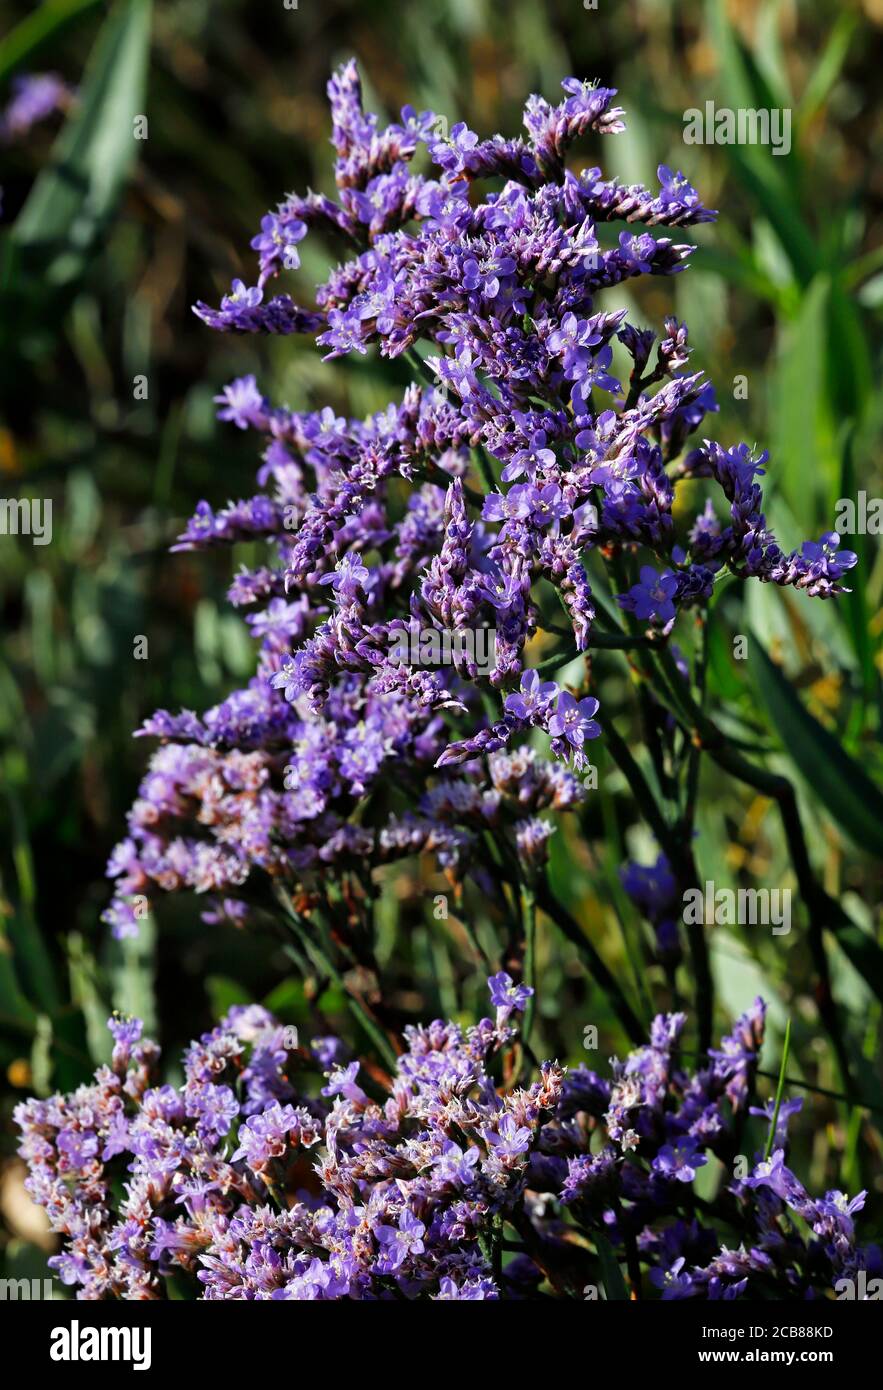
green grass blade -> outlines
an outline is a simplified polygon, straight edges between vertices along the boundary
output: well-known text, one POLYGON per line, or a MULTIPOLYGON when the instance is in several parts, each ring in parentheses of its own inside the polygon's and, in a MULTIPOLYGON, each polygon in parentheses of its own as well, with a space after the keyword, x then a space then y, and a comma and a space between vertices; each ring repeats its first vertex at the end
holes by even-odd
POLYGON ((137 154, 140 142, 134 138, 134 118, 144 112, 145 83, 150 34, 150 0, 125 0, 113 12, 101 30, 90 58, 78 108, 66 123, 55 144, 49 165, 39 175, 14 225, 13 240, 31 261, 36 261, 53 284, 64 284, 75 278, 112 211, 137 154))
POLYGON ((789 1016, 786 1025, 784 1040, 776 1091, 774 1108, 764 1153, 764 1161, 768 1161, 772 1152, 779 1115, 783 1096, 787 1066, 790 1049, 791 1021, 789 1016))
POLYGON ((819 799, 819 803, 858 848, 883 857, 883 794, 859 764, 847 754, 838 741, 804 706, 786 675, 770 659, 759 640, 754 637, 752 670, 758 691, 787 752, 809 786, 819 799))
POLYGON ((4 80, 20 67, 33 61, 44 46, 56 38, 65 26, 82 14, 98 6, 101 0, 49 0, 23 20, 0 42, 0 81, 4 80))

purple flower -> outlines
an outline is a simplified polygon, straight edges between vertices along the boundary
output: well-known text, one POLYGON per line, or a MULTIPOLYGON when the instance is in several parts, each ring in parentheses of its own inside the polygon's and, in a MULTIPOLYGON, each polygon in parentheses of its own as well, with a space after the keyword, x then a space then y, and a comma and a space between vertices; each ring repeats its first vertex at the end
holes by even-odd
POLYGON ((442 137, 430 146, 430 157, 451 175, 459 174, 469 169, 479 137, 462 122, 458 122, 452 127, 449 137, 442 137))
POLYGON ((282 267, 289 270, 296 270, 301 263, 295 246, 306 236, 307 230, 305 223, 297 219, 284 219, 277 214, 269 213, 262 218, 260 233, 252 240, 251 247, 260 253, 260 265, 262 277, 275 272, 281 263, 282 267))
POLYGON ((272 1160, 282 1157, 300 1129, 304 1117, 290 1105, 281 1105, 277 1100, 260 1114, 254 1115, 239 1129, 239 1147, 234 1151, 231 1162, 244 1159, 253 1172, 260 1174, 265 1172, 272 1160))
POLYGON ((449 1182, 464 1186, 468 1186, 476 1180, 476 1170, 481 1160, 481 1153, 479 1148, 473 1145, 464 1151, 451 1140, 445 1140, 441 1152, 433 1159, 433 1167, 436 1179, 442 1182, 449 1182))
POLYGON ((241 279, 233 279, 230 293, 222 298, 221 307, 222 312, 233 310, 255 308, 262 302, 263 292, 259 287, 247 287, 241 279))
POLYGON ((532 481, 538 471, 547 470, 556 466, 556 457, 554 451, 547 447, 547 435, 545 430, 538 430, 531 436, 529 446, 517 451, 503 469, 501 474, 502 482, 510 482, 524 474, 532 481))
POLYGON ((383 1267, 391 1272, 399 1269, 409 1255, 418 1255, 423 1253, 425 1248, 423 1238, 426 1228, 406 1206, 401 1212, 397 1227, 379 1225, 375 1230, 375 1235, 380 1245, 384 1247, 384 1258, 383 1267))
POLYGON ((490 1129, 485 1132, 485 1138, 498 1157, 504 1160, 516 1158, 529 1150, 532 1140, 532 1133, 529 1128, 518 1125, 513 1115, 508 1113, 500 1119, 496 1129, 490 1129))
POLYGON ((663 1300, 674 1300, 689 1297, 694 1293, 694 1282, 689 1273, 684 1270, 685 1258, 681 1255, 667 1269, 655 1268, 650 1271, 650 1279, 653 1284, 662 1291, 663 1300))
POLYGON ((12 96, 6 108, 0 115, 0 141, 10 143, 28 133, 32 126, 45 119, 57 110, 64 110, 71 104, 74 94, 58 75, 53 73, 38 74, 21 74, 12 78, 12 96))
MULTIPOLYGON (((788 1125, 791 1117, 799 1113, 803 1106, 803 1097, 798 1097, 792 1100, 783 1100, 780 1106, 776 1122, 774 1141, 775 1147, 783 1149, 788 1142, 788 1125)), ((763 1118, 770 1124, 775 1112, 775 1098, 770 1098, 763 1107, 749 1107, 749 1114, 763 1118)))
POLYGON ((218 412, 218 418, 223 421, 232 421, 239 429, 254 428, 265 428, 268 421, 267 403, 257 388, 255 376, 252 374, 235 380, 225 387, 222 394, 214 398, 215 402, 223 406, 218 412))
POLYGON ((59 1151, 64 1157, 68 1166, 73 1169, 82 1169, 99 1156, 99 1141, 94 1133, 72 1129, 64 1129, 59 1133, 57 1142, 59 1151))
POLYGON ((322 1094, 329 1097, 340 1095, 349 1101, 359 1105, 365 1104, 367 1100, 365 1093, 355 1082, 360 1069, 359 1061, 354 1061, 346 1066, 335 1069, 329 1076, 327 1083, 322 1089, 322 1094))
POLYGON ((355 553, 347 553, 337 563, 333 573, 323 575, 319 582, 331 585, 338 600, 342 603, 350 601, 356 597, 360 588, 364 587, 370 576, 369 571, 361 562, 355 553))
POLYGON ((493 521, 519 520, 531 515, 532 509, 532 501, 531 494, 537 491, 526 484, 514 485, 506 495, 494 492, 487 495, 484 500, 482 512, 483 519, 493 521))
POLYGON ((554 739, 563 741, 576 749, 580 749, 585 740, 598 737, 601 731, 594 717, 599 707, 599 702, 594 697, 587 697, 577 701, 574 696, 565 690, 559 694, 554 713, 549 717, 547 725, 548 732, 554 739))
MULTIPOLYGON (((152 1085, 158 1050, 129 1023, 118 1025, 120 1038, 133 1048, 121 1072, 100 1066, 93 1081, 65 1095, 27 1101, 15 1108, 30 1194, 47 1210, 63 1241, 51 1267, 83 1299, 155 1297, 172 1266, 196 1278, 205 1300, 389 1299, 391 1275, 407 1299, 528 1297, 551 1272, 564 1278, 571 1256, 549 1234, 563 1226, 558 1202, 567 1206, 566 1228, 587 1244, 603 1230, 619 1258, 630 1221, 640 1259, 663 1298, 825 1297, 841 1275, 882 1269, 880 1251, 857 1246, 855 1228, 867 1197, 832 1190, 813 1200, 784 1165, 781 1149, 726 1193, 726 1226, 718 1232, 711 1207, 695 1205, 694 1178, 710 1151, 727 1151, 736 1139, 729 1082, 756 1064, 763 1037, 763 1006, 756 1003, 697 1071, 674 1054, 687 1019, 680 1013, 655 1018, 647 1044, 612 1064, 609 1082, 582 1068, 543 1063, 533 1078, 502 1080, 491 1059, 511 1042, 512 1030, 487 1018, 469 1028, 440 1020, 407 1029, 388 1085, 379 1071, 371 1079, 385 1094, 370 1104, 356 1087, 357 1062, 335 1072, 321 1095, 308 1048, 293 1070, 280 1025, 261 1005, 233 1007, 217 1027, 190 1045, 182 1061, 184 1085, 152 1085), (526 1250, 494 1277, 487 1251, 505 1221, 524 1233, 526 1250), (295 1191, 306 1149, 315 1149, 315 1195, 295 1191), (240 1111, 239 1146, 229 1156, 224 1125, 240 1111), (533 1240, 542 1237, 542 1269, 533 1259, 533 1240), (802 1220, 792 1223, 781 1209, 785 1201, 802 1220), (601 1143, 596 1153, 586 1146, 594 1131, 601 1143), (115 1163, 126 1154, 126 1182, 115 1163)), ((503 972, 489 980, 494 1001, 507 1015, 525 1003, 526 991, 503 972)), ((314 1041, 312 1051, 329 1059, 341 1050, 328 1038, 314 1041)), ((507 754, 498 769, 500 785, 516 771, 507 754)))
POLYGON ((778 1148, 773 1151, 770 1159, 757 1163, 745 1183, 748 1188, 768 1188, 785 1202, 791 1205, 805 1197, 804 1189, 785 1163, 784 1149, 778 1148))
POLYGON ((657 244, 654 238, 648 234, 638 234, 626 232, 621 232, 619 239, 619 250, 625 264, 633 273, 648 273, 652 267, 653 258, 656 252, 657 244))
POLYGON ((653 1171, 664 1178, 686 1183, 693 1182, 697 1169, 707 1163, 706 1157, 698 1151, 696 1141, 690 1138, 679 1139, 674 1145, 663 1145, 659 1150, 651 1165, 653 1171))
POLYGON ((467 1301, 496 1299, 498 1294, 491 1280, 468 1282, 458 1286, 454 1279, 448 1276, 443 1276, 439 1284, 439 1292, 432 1297, 437 1301, 467 1301))
POLYGON ((500 255, 493 252, 478 258, 468 257, 464 263, 463 272, 463 286, 466 291, 471 293, 476 291, 485 299, 493 300, 500 294, 501 280, 512 275, 516 267, 516 261, 510 256, 500 255))
POLYGON ((505 709, 511 714, 524 721, 542 720, 553 701, 560 695, 559 688, 555 682, 542 682, 536 670, 530 669, 522 674, 519 692, 508 695, 505 701, 505 709))
POLYGON ((695 190, 683 174, 679 171, 673 173, 669 167, 662 164, 658 166, 657 173, 660 183, 660 201, 667 205, 676 204, 683 208, 689 208, 696 207, 699 203, 699 198, 695 190))
POLYGON ((540 489, 531 486, 528 496, 530 507, 530 515, 535 524, 541 528, 552 525, 556 525, 570 514, 571 508, 564 498, 560 488, 557 484, 551 483, 540 489))
POLYGON ((674 621, 676 613, 673 599, 678 587, 677 577, 668 569, 659 573, 650 566, 643 566, 640 572, 640 582, 632 587, 626 594, 618 595, 618 602, 624 610, 633 612, 638 619, 644 621, 654 620, 662 624, 668 624, 674 621))
POLYGON ((496 1008, 498 1025, 504 1024, 513 1012, 523 1012, 534 991, 531 987, 523 984, 516 985, 508 973, 502 971, 488 978, 491 1001, 496 1008))

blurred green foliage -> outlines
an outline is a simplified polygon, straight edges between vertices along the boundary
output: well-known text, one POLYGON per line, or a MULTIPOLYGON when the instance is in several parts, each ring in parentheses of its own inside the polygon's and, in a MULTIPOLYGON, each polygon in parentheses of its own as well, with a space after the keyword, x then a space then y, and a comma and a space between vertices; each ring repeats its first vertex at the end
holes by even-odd
MULTIPOLYGON (((324 84, 335 62, 356 54, 370 104, 393 114, 406 102, 444 112, 484 133, 515 130, 527 91, 554 95, 571 72, 618 87, 629 128, 604 155, 622 178, 652 182, 657 163, 683 169, 721 220, 695 232, 699 247, 689 273, 619 300, 653 328, 672 310, 689 322, 696 358, 718 387, 716 438, 769 445, 768 518, 787 547, 833 526, 836 498, 883 491, 878 452, 883 291, 881 116, 872 101, 880 58, 880 0, 670 4, 669 0, 601 0, 594 11, 573 0, 409 0, 247 5, 244 0, 53 0, 6 3, 12 21, 0 44, 0 101, 15 72, 54 69, 80 89, 64 125, 46 123, 3 152, 0 240, 0 475, 3 495, 53 498, 53 544, 0 536, 0 784, 0 1049, 4 1154, 14 1151, 11 1106, 16 1096, 78 1083, 104 1055, 108 1007, 142 1013, 172 1051, 234 1001, 267 998, 284 1020, 306 1024, 318 1006, 273 945, 200 924, 197 903, 171 903, 136 943, 110 944, 97 919, 108 897, 103 865, 122 828, 147 752, 131 733, 154 708, 205 707, 248 674, 252 658, 243 623, 224 605, 230 555, 168 556, 166 548, 197 501, 247 497, 257 462, 250 440, 215 422, 212 398, 231 377, 255 371, 266 394, 297 409, 330 405, 353 415, 383 406, 407 381, 402 367, 373 360, 323 365, 310 343, 214 336, 189 311, 197 297, 216 303, 234 275, 253 278, 248 243, 266 209, 295 187, 332 191, 324 84), (721 107, 789 107, 794 147, 786 159, 758 146, 684 145, 683 113, 709 99, 721 107), (137 116, 147 116, 147 139, 133 138, 137 116), (135 659, 137 637, 148 638, 149 659, 135 659), (136 398, 135 378, 147 377, 147 399, 136 398)), ((868 1109, 817 1096, 798 1138, 814 1185, 870 1185, 877 1219, 881 1208, 879 1002, 869 962, 880 934, 882 554, 874 536, 848 539, 861 558, 850 597, 824 606, 763 586, 720 585, 709 651, 709 699, 724 730, 797 780, 812 860, 854 924, 849 956, 830 939, 835 994, 850 1016, 849 1046, 868 1109), (749 660, 733 660, 734 635, 749 635, 749 660)), ((553 839, 552 883, 618 976, 643 1017, 665 996, 665 980, 640 968, 641 925, 618 885, 618 864, 656 853, 620 775, 600 750, 601 788, 583 817, 553 839)), ((805 938, 717 928, 711 948, 722 1016, 761 992, 770 1002, 771 1038, 764 1065, 775 1076, 785 1018, 793 1020, 789 1075, 835 1091, 838 1073, 818 1029, 814 965, 805 938)), ((417 864, 381 883, 379 954, 400 1007, 417 1017, 479 1008, 482 972, 461 929, 432 919, 432 893, 443 889, 417 864)), ((770 802, 709 771, 695 845, 701 874, 721 885, 792 882, 784 836, 770 802)), ((598 1024, 607 1053, 623 1041, 603 995, 587 985, 572 953, 541 931, 538 1035, 545 1051, 578 1060, 585 1024, 598 1024)), ((2 1193, 11 1268, 27 1246, 14 1168, 6 1168, 2 1193)), ((602 706, 628 706, 632 697, 620 661, 601 652, 594 672, 602 706)), ((305 288, 328 267, 310 239, 303 248, 305 288)), ((479 941, 492 940, 479 903, 468 901, 479 941)), ((333 1015, 343 1004, 331 990, 317 1003, 333 1015)))

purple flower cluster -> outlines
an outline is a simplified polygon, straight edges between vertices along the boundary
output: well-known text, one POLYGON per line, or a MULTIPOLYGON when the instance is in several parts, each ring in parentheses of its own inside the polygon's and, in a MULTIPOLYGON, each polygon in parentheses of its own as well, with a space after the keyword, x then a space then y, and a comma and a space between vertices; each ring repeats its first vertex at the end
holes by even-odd
POLYGON ((31 1193, 64 1241, 50 1264, 81 1299, 168 1297, 169 1279, 203 1299, 525 1299, 539 1292, 577 1298, 599 1272, 591 1247, 593 1233, 603 1235, 650 1296, 655 1287, 663 1298, 823 1297, 836 1279, 881 1269, 880 1251, 857 1246, 853 1219, 865 1200, 833 1191, 813 1200, 785 1164, 786 1116, 777 1129, 781 1142, 768 1162, 758 1155, 744 1180, 721 1181, 718 1196, 695 1213, 693 1178, 710 1161, 729 1167, 752 1092, 763 1028, 764 1006, 758 1000, 702 1068, 691 1075, 677 1058, 684 1015, 659 1016, 647 1044, 613 1066, 611 1079, 546 1061, 531 1085, 500 1088, 491 1071, 516 1035, 509 1021, 530 993, 501 972, 489 982, 498 1017, 467 1028, 441 1021, 407 1029, 393 1078, 361 1069, 335 1038, 318 1038, 310 1049, 286 1049, 283 1029, 261 1006, 238 1006, 184 1054, 181 1086, 160 1083, 157 1051, 136 1020, 112 1019, 112 1061, 73 1094, 23 1102, 16 1112, 31 1193), (713 1221, 741 1234, 736 1246, 722 1244, 713 1221), (505 1231, 518 1240, 518 1253, 503 1255, 505 1231))
POLYGON ((453 772, 429 776, 446 742, 441 719, 397 690, 367 696, 357 676, 337 682, 321 716, 298 711, 260 678, 199 719, 194 715, 155 714, 142 731, 165 740, 154 755, 128 818, 129 835, 114 849, 108 867, 117 895, 103 916, 118 937, 138 934, 139 899, 150 900, 159 892, 191 890, 209 897, 205 921, 241 923, 273 881, 294 892, 317 890, 332 878, 357 885, 370 867, 427 851, 456 880, 485 877, 483 837, 489 830, 523 859, 531 857, 524 843, 528 830, 534 843, 552 830, 540 813, 571 810, 586 796, 583 787, 567 768, 543 760, 530 748, 478 758, 453 772), (399 809, 354 821, 352 815, 364 796, 402 774, 403 765, 426 786, 399 809))
POLYGON ((649 229, 684 227, 713 218, 682 174, 661 165, 658 192, 603 179, 597 167, 576 171, 568 162, 573 141, 623 129, 613 90, 568 78, 558 106, 532 96, 525 110, 526 138, 487 138, 409 107, 388 127, 363 110, 358 73, 351 61, 329 83, 337 195, 292 196, 264 218, 255 240, 257 284, 236 281, 218 309, 196 306, 201 317, 220 330, 315 333, 330 357, 370 350, 407 359, 425 379, 366 421, 285 409, 266 400, 252 375, 235 380, 216 397, 219 417, 262 441, 257 494, 217 508, 201 501, 175 548, 196 549, 250 540, 267 543, 267 563, 236 575, 229 593, 260 645, 254 680, 203 715, 158 713, 141 732, 162 739, 109 870, 120 890, 107 916, 117 932, 135 929, 131 897, 184 887, 219 895, 213 915, 242 917, 245 880, 262 873, 296 886, 307 877, 425 850, 459 874, 488 823, 510 835, 523 862, 542 860, 548 830, 535 813, 576 804, 586 744, 601 732, 594 695, 540 678, 547 608, 556 594, 573 634, 560 665, 607 637, 598 607, 621 639, 614 604, 591 590, 599 583, 656 642, 666 642, 682 608, 705 604, 722 569, 826 596, 837 593, 855 555, 837 552, 835 534, 785 555, 766 526, 757 476, 767 458, 707 441, 682 457, 687 439, 717 407, 710 384, 690 370, 687 327, 670 317, 660 339, 600 306, 599 294, 629 277, 678 274, 693 249, 649 229), (269 290, 279 275, 298 268, 303 237, 329 234, 350 249, 306 310, 269 290), (522 763, 535 793, 500 795, 488 761, 536 731, 546 735, 563 776, 522 763), (718 484, 720 516, 711 499, 692 523, 675 504, 679 485, 699 478, 718 484), (448 666, 421 664, 414 655, 425 632, 458 639, 448 666), (397 805, 366 799, 395 771, 397 805), (486 639, 490 660, 477 660, 478 639, 486 639), (482 193, 486 177, 503 185, 482 193))

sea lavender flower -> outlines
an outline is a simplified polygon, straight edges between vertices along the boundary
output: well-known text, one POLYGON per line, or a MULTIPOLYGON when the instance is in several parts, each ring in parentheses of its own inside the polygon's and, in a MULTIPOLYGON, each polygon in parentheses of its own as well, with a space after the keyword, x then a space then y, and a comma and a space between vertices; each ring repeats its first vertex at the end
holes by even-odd
POLYGON ((650 565, 641 568, 640 581, 626 593, 618 596, 618 602, 623 609, 632 612, 640 621, 654 621, 662 625, 669 625, 675 620, 676 612, 673 600, 678 588, 677 577, 668 569, 660 574, 650 565))
POLYGON ((30 1194, 44 1207, 63 1247, 49 1263, 81 1299, 162 1299, 174 1274, 177 1293, 213 1300, 420 1299, 580 1297, 592 1260, 574 1277, 573 1250, 590 1251, 597 1235, 622 1262, 630 1245, 629 1277, 662 1299, 807 1298, 824 1296, 838 1277, 881 1268, 881 1252, 858 1244, 855 1227, 866 1197, 832 1190, 815 1200, 785 1165, 781 1149, 728 1186, 725 1224, 718 1232, 711 1209, 694 1214, 694 1178, 711 1154, 726 1154, 734 1124, 728 1085, 746 1066, 756 1075, 764 1012, 759 1000, 723 1041, 715 1064, 691 1074, 675 1058, 684 1015, 658 1016, 647 1045, 612 1065, 613 1081, 546 1062, 526 1085, 497 1088, 487 1068, 516 1038, 507 1020, 526 1000, 503 971, 489 982, 500 1015, 467 1028, 440 1021, 408 1029, 385 1099, 350 1092, 351 1066, 316 1094, 316 1059, 337 1053, 327 1037, 290 1059, 277 1045, 282 1028, 263 1007, 239 1006, 185 1052, 181 1087, 158 1084, 158 1052, 133 1021, 114 1019, 115 1061, 73 1094, 23 1102, 15 1109, 30 1194), (493 1250, 510 1225, 528 1251, 510 1265, 495 1260, 493 1250), (620 1113, 630 1113, 637 1128, 628 1159, 614 1133, 620 1113), (262 1099, 234 1081, 262 1076, 262 1099), (312 1167, 312 1196, 303 1189, 303 1173, 312 1167), (742 1236, 738 1249, 727 1244, 735 1227, 742 1236), (237 1148, 220 1117, 239 1133, 237 1148))
POLYGON ((523 984, 516 985, 509 974, 505 972, 499 972, 489 979, 491 1001, 497 1008, 497 1026, 503 1026, 514 1011, 523 1011, 529 998, 534 992, 532 988, 523 984))
MULTIPOLYGON (((616 134, 624 125, 611 89, 569 78, 558 106, 532 96, 525 109, 527 140, 483 139, 460 122, 442 139, 433 113, 408 111, 387 127, 363 107, 358 70, 350 61, 329 82, 337 196, 291 194, 265 217, 255 239, 257 282, 236 281, 218 309, 197 305, 202 320, 223 331, 317 334, 318 347, 336 356, 372 350, 396 358, 428 339, 435 385, 413 384, 391 406, 364 420, 347 420, 329 409, 297 413, 266 400, 253 377, 238 378, 217 394, 220 418, 259 436, 258 494, 219 506, 202 501, 175 548, 194 549, 260 540, 267 562, 234 578, 229 594, 259 643, 254 679, 205 714, 159 712, 141 731, 164 740, 130 816, 126 853, 110 861, 119 892, 105 919, 120 936, 138 931, 132 900, 186 887, 211 896, 206 912, 220 922, 242 917, 268 886, 309 890, 315 872, 343 875, 395 855, 427 851, 461 879, 480 868, 470 861, 482 828, 467 818, 443 824, 415 808, 384 823, 367 803, 380 779, 401 766, 401 784, 445 788, 464 764, 476 766, 487 790, 487 760, 538 731, 553 758, 579 771, 588 740, 604 734, 595 696, 542 679, 534 661, 544 585, 555 589, 573 634, 560 662, 591 651, 597 618, 586 563, 640 552, 640 581, 618 596, 620 606, 665 643, 683 609, 706 605, 720 569, 830 597, 856 559, 830 533, 786 555, 765 523, 760 482, 769 460, 741 444, 727 448, 708 438, 668 468, 716 406, 708 381, 689 370, 687 326, 668 316, 652 363, 653 334, 603 306, 604 291, 630 276, 679 274, 692 249, 656 232, 714 218, 680 172, 659 166, 659 193, 564 167, 573 142, 587 133, 616 134), (286 294, 268 298, 271 280, 295 263, 304 236, 348 241, 349 253, 302 310, 286 294), (423 667, 402 635, 426 628, 451 635, 456 656, 448 666, 423 667), (674 527, 680 485, 696 477, 713 480, 719 501, 674 527), (626 397, 608 370, 616 337, 635 363, 626 397), (601 250, 595 226, 617 218, 629 222, 613 249, 601 250), (478 662, 468 642, 488 633, 490 659, 478 662), (391 484, 404 480, 410 493, 402 516, 391 484), (421 145, 435 164, 428 174, 414 171, 421 145)), ((515 853, 528 854, 525 825, 537 809, 515 795, 519 814, 499 822, 515 853)), ((678 944, 668 914, 659 916, 660 954, 672 964, 678 944)))
MULTIPOLYGON (((565 166, 575 139, 623 129, 614 91, 569 78, 558 106, 531 97, 524 113, 528 139, 481 138, 462 124, 438 141, 433 114, 408 112, 387 128, 363 110, 358 73, 350 62, 329 83, 338 198, 290 195, 255 235, 256 284, 236 280, 218 310, 197 304, 197 315, 218 331, 314 334, 327 356, 372 352, 413 361, 419 339, 438 350, 400 399, 362 421, 272 404, 246 376, 218 394, 219 417, 258 436, 257 495, 199 504, 176 549, 262 542, 263 563, 234 577, 229 595, 258 642, 254 678, 205 713, 157 711, 140 733, 160 740, 109 868, 119 891, 105 918, 120 935, 134 931, 146 898, 183 889, 205 894, 207 921, 239 924, 277 899, 293 914, 332 884, 351 911, 364 897, 365 876, 393 859, 428 854, 453 882, 487 885, 487 834, 527 879, 541 871, 549 825, 539 813, 579 806, 585 741, 603 734, 595 696, 543 679, 535 657, 551 589, 571 627, 543 670, 630 634, 596 608, 586 564, 639 567, 641 581, 617 597, 687 671, 669 636, 683 609, 705 605, 721 571, 833 597, 856 559, 830 532, 786 555, 765 523, 761 485, 768 455, 706 439, 681 457, 689 439, 717 408, 709 383, 689 366, 687 326, 667 317, 661 338, 603 307, 604 292, 631 277, 682 273, 692 248, 650 229, 695 225, 714 217, 681 174, 659 167, 659 193, 565 166), (350 250, 303 310, 285 294, 268 298, 270 279, 297 266, 300 240, 332 232, 350 250), (401 639, 422 628, 456 637, 493 633, 493 659, 425 669, 401 639), (616 339, 634 363, 625 388, 609 372, 616 339), (624 217, 631 228, 602 251, 595 225, 624 217), (713 500, 691 518, 688 482, 708 480, 713 500), (410 167, 422 142, 436 165, 429 176, 410 167), (385 779, 402 794, 394 811, 377 795, 385 779)), ((466 1030, 440 1022, 408 1030, 390 1084, 333 1038, 292 1060, 268 1014, 234 1012, 188 1051, 182 1093, 156 1084, 156 1049, 124 1031, 89 1094, 29 1103, 21 1115, 33 1188, 66 1240, 57 1268, 84 1296, 161 1297, 169 1270, 183 1271, 208 1298, 524 1297, 562 1266, 543 1291, 566 1291, 573 1223, 582 1249, 601 1234, 621 1259, 637 1250, 647 1283, 666 1297, 816 1296, 835 1273, 878 1258, 854 1243, 861 1198, 832 1192, 814 1202, 786 1164, 784 1133, 726 1197, 745 1241, 735 1252, 695 1216, 692 1180, 711 1154, 726 1161, 755 1091, 764 1009, 758 1002, 693 1073, 679 1059, 682 1013, 655 1019, 648 1044, 613 1064, 610 1079, 544 1062, 528 1087, 501 1087, 487 1070, 532 991, 502 970, 490 978, 495 1015, 466 1030), (511 1214, 544 1252, 500 1270, 487 1245, 511 1214), (315 1196, 291 1195, 304 1163, 313 1164, 315 1196), (788 1209, 813 1229, 815 1244, 790 1229, 788 1209)), ((668 969, 676 963, 675 872, 663 860, 640 890, 668 969)), ((357 923, 342 948, 354 959, 365 943, 357 923)))

